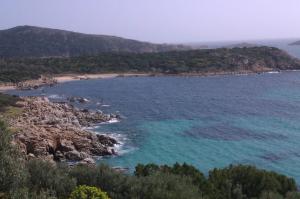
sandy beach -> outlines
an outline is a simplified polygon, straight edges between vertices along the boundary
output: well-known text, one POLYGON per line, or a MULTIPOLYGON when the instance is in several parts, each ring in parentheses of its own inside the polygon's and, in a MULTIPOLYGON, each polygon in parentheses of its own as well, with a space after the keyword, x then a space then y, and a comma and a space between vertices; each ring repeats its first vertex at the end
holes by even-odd
POLYGON ((1 85, 0 83, 0 92, 4 92, 10 90, 12 90, 16 89, 16 86, 11 85, 7 86, 9 85, 1 85))
MULTIPOLYGON (((148 76, 152 74, 142 73, 104 73, 102 74, 70 74, 58 75, 51 77, 58 83, 62 83, 66 82, 83 80, 94 79, 103 79, 121 77, 129 77, 148 76)), ((0 92, 5 92, 11 90, 17 89, 17 86, 13 84, 0 84, 0 92)), ((31 83, 43 85, 41 78, 36 80, 28 80, 28 82, 32 82, 31 83)))
POLYGON ((104 79, 108 78, 125 77, 129 77, 144 76, 148 76, 151 74, 143 73, 107 73, 103 74, 68 74, 64 75, 54 76, 54 78, 58 83, 62 83, 72 81, 82 80, 93 79, 104 79))

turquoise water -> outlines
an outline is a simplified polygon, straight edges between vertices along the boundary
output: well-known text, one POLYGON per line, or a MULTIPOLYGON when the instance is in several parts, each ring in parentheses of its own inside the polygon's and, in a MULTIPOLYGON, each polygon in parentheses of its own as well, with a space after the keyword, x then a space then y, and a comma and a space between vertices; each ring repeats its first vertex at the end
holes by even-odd
POLYGON ((100 109, 106 112, 118 112, 123 116, 119 123, 97 125, 93 131, 109 134, 118 138, 122 144, 118 148, 119 156, 104 158, 98 161, 116 166, 129 167, 132 171, 137 163, 172 164, 176 162, 187 162, 206 172, 215 167, 224 167, 230 164, 251 164, 262 168, 276 171, 295 178, 299 184, 300 182, 300 72, 283 72, 285 73, 238 76, 192 77, 134 77, 70 82, 50 88, 45 88, 33 91, 17 91, 11 92, 21 95, 45 95, 54 100, 64 100, 70 96, 81 96, 90 99, 89 103, 83 105, 75 104, 76 105, 95 110, 100 109))

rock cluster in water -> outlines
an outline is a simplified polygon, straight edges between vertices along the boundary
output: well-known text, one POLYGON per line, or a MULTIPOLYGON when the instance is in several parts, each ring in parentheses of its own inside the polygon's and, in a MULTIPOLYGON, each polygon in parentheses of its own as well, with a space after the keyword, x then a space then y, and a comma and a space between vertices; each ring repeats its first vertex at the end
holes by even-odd
POLYGON ((54 161, 73 161, 85 163, 94 163, 93 157, 96 156, 115 155, 116 153, 113 148, 117 143, 116 139, 103 135, 97 134, 84 130, 84 127, 89 126, 96 123, 105 122, 112 119, 113 115, 108 115, 98 112, 91 112, 87 110, 80 110, 66 103, 54 103, 43 97, 25 97, 18 104, 23 110, 22 115, 15 120, 11 121, 11 125, 16 129, 16 133, 14 135, 14 141, 20 148, 23 153, 26 154, 27 158, 35 158, 33 157, 54 161))
POLYGON ((29 90, 36 89, 43 86, 55 86, 53 85, 57 84, 57 80, 51 77, 41 76, 41 78, 34 80, 29 80, 20 82, 16 84, 16 88, 20 90, 29 90))

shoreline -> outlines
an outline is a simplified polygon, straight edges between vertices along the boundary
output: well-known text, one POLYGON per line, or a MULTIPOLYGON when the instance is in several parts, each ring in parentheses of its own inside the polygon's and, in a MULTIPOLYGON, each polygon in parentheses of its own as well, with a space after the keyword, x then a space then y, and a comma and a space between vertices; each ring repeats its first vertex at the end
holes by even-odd
MULTIPOLYGON (((295 72, 300 71, 300 70, 266 70, 264 71, 250 71, 228 72, 214 72, 192 73, 180 73, 176 74, 158 73, 110 73, 88 74, 65 74, 55 75, 51 77, 51 81, 55 81, 56 84, 64 83, 68 82, 85 80, 96 79, 108 79, 120 77, 160 77, 164 76, 169 77, 167 76, 190 77, 207 77, 216 76, 239 75, 246 75, 257 74, 272 73, 291 72, 295 72)), ((5 83, 1 84, 0 82, 0 92, 4 92, 18 89, 23 90, 19 88, 18 88, 17 84, 9 83, 5 83)), ((42 77, 40 79, 24 81, 26 82, 30 82, 34 84, 39 87, 44 86, 51 86, 50 84, 43 82, 42 77)), ((34 89, 34 87, 31 88, 34 89)), ((22 89, 25 90, 27 89, 22 89)))
MULTIPOLYGON (((64 83, 73 81, 77 81, 93 79, 106 79, 120 77, 132 77, 149 76, 153 76, 153 74, 149 73, 101 73, 97 74, 65 74, 55 75, 51 77, 51 81, 55 81, 57 83, 64 83)), ((5 92, 10 90, 14 90, 18 89, 18 84, 10 83, 5 83, 1 84, 0 82, 0 92, 5 92)), ((36 85, 40 87, 43 86, 47 86, 51 84, 44 83, 41 76, 41 78, 40 79, 36 79, 28 80, 21 83, 25 83, 29 82, 36 85)))
POLYGON ((83 80, 94 79, 106 79, 120 77, 131 77, 146 76, 150 76, 153 74, 147 73, 100 73, 98 74, 67 74, 57 75, 53 77, 57 82, 58 83, 63 83, 73 81, 83 80))

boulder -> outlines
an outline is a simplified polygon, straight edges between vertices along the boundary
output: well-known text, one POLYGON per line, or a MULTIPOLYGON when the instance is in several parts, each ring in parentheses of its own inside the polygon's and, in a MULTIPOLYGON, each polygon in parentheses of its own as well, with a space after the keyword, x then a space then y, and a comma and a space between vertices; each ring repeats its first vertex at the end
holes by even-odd
POLYGON ((66 159, 73 161, 79 161, 83 159, 81 156, 80 152, 79 152, 75 150, 71 151, 70 151, 66 153, 65 154, 66 159))
POLYGON ((94 159, 90 158, 87 158, 83 159, 83 160, 78 163, 80 164, 95 164, 96 163, 94 159))
POLYGON ((98 137, 99 142, 106 146, 112 147, 116 144, 118 144, 118 142, 114 139, 105 135, 97 134, 97 139, 98 137))

